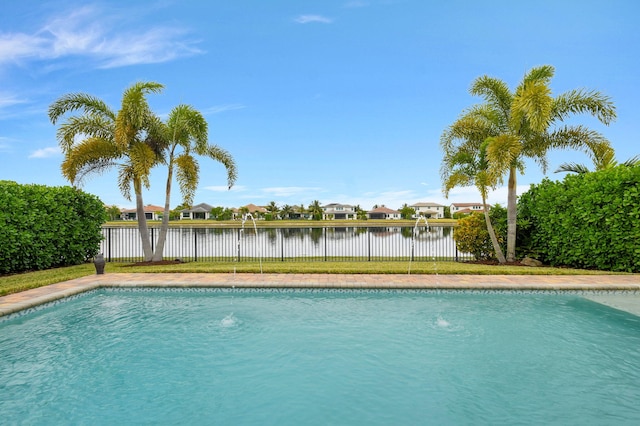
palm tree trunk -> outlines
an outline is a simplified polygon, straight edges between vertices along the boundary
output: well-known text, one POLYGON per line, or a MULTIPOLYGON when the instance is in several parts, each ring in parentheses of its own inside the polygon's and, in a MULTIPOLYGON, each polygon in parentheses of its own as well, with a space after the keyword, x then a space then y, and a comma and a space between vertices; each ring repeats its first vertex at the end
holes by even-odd
POLYGON ((139 179, 134 179, 134 187, 136 199, 136 207, 138 227, 142 242, 143 252, 145 261, 151 261, 153 255, 147 223, 144 209, 144 205, 142 195, 142 186, 139 179))
POLYGON ((516 175, 517 171, 515 166, 511 166, 509 171, 508 188, 507 217, 507 249, 506 260, 510 262, 515 261, 516 235, 517 204, 516 183, 516 175))
POLYGON ((496 256, 498 259, 499 263, 503 264, 506 263, 506 260, 499 243, 496 236, 495 231, 492 225, 489 214, 488 208, 485 197, 482 197, 483 207, 484 211, 484 215, 487 228, 496 256))
POLYGON ((169 225, 170 205, 170 198, 172 182, 173 162, 173 157, 171 157, 169 161, 168 170, 168 175, 166 183, 166 192, 164 210, 160 232, 153 255, 153 261, 159 261, 163 260, 163 252, 169 225))

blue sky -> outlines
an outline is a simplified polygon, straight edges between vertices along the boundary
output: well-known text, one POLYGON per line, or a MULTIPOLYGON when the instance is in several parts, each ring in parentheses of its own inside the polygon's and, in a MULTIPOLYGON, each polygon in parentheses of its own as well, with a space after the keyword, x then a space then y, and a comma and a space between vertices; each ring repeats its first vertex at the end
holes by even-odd
MULTIPOLYGON (((49 104, 66 93, 83 92, 98 96, 117 110, 123 90, 136 81, 155 81, 166 85, 162 94, 148 96, 153 110, 162 116, 179 103, 188 103, 204 113, 209 125, 210 141, 229 151, 236 161, 239 175, 235 187, 226 191, 226 172, 221 164, 202 159, 200 184, 194 202, 230 207, 257 204, 346 203, 370 210, 376 203, 399 209, 404 203, 480 201, 474 188, 455 189, 446 201, 441 192, 439 138, 464 109, 480 101, 467 93, 472 80, 485 74, 504 79, 513 89, 531 67, 550 63, 557 70, 551 86, 555 95, 578 87, 599 90, 614 99, 619 119, 607 127, 586 116, 575 119, 605 134, 622 161, 640 153, 637 133, 640 129, 640 31, 637 24, 640 8, 638 1, 544 0, 535 2, 497 1, 366 0, 111 1, 107 2, 26 0, 4 4, 0 22, 0 180, 53 185, 68 185, 59 172, 62 159, 47 112, 49 104)), ((82 189, 99 196, 105 203, 126 207, 134 206, 119 193, 114 172, 89 178, 82 189)), ((145 203, 163 205, 166 170, 158 167, 144 196, 145 203)), ((590 163, 586 155, 576 152, 551 152, 548 177, 562 179, 552 171, 563 161, 590 163)), ((523 190, 545 177, 538 165, 530 162, 518 182, 523 190)), ((492 192, 489 202, 506 204, 505 188, 492 192)), ((177 189, 172 197, 172 208, 181 201, 177 189)))

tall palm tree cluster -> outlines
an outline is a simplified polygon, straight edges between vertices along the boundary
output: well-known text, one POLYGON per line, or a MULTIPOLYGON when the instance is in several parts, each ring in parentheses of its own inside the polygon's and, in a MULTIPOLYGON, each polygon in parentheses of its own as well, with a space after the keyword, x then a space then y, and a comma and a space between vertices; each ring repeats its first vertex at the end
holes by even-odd
POLYGON ((515 260, 516 227, 516 196, 517 172, 524 173, 525 159, 533 159, 546 173, 547 163, 547 153, 552 149, 576 149, 584 151, 597 163, 602 158, 613 153, 610 143, 603 135, 582 125, 565 124, 566 120, 573 115, 588 113, 607 126, 616 118, 616 110, 610 98, 596 91, 579 89, 552 96, 550 84, 555 68, 546 65, 534 68, 527 72, 515 91, 511 91, 506 83, 493 77, 483 76, 476 79, 469 90, 472 95, 481 97, 484 101, 465 110, 457 120, 446 129, 441 137, 441 145, 444 155, 441 167, 441 175, 445 197, 453 187, 474 184, 479 190, 483 200, 486 223, 497 255, 502 262, 515 260), (490 222, 486 202, 487 192, 502 183, 506 175, 508 183, 507 226, 507 248, 506 259, 501 255, 501 251, 490 222))
POLYGON ((61 168, 64 177, 77 187, 90 175, 103 173, 115 168, 118 172, 118 186, 124 197, 130 201, 132 188, 135 195, 138 225, 145 261, 162 261, 169 219, 171 187, 175 177, 183 197, 183 203, 190 206, 199 181, 199 165, 196 156, 204 156, 222 163, 226 169, 229 189, 234 184, 237 176, 236 166, 230 154, 219 147, 208 143, 208 125, 202 114, 189 105, 181 104, 172 109, 166 121, 162 121, 150 108, 146 98, 148 94, 161 92, 163 85, 153 82, 137 82, 124 91, 120 109, 116 112, 100 99, 84 93, 75 93, 64 95, 51 104, 48 111, 51 122, 55 125, 62 117, 67 118, 57 129, 57 139, 64 155, 61 168), (162 226, 156 246, 152 248, 144 212, 143 187, 149 189, 151 169, 161 165, 167 167, 166 194, 162 226))

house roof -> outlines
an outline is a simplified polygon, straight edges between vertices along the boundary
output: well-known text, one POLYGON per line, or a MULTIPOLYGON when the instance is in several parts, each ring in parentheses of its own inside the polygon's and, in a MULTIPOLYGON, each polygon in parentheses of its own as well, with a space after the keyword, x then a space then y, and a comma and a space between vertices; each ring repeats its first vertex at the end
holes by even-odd
POLYGON ((452 203, 451 205, 458 207, 467 207, 478 206, 482 206, 482 203, 480 202, 476 203, 452 203))
POLYGON ((412 205, 409 207, 444 207, 446 206, 437 203, 431 202, 420 202, 412 205))
MULTIPOLYGON (((163 212, 165 208, 158 206, 149 204, 149 205, 144 206, 143 209, 145 213, 150 212, 163 212)), ((136 208, 132 209, 122 209, 121 212, 124 213, 132 213, 137 212, 136 208)))
POLYGON ((352 208, 354 207, 352 205, 336 203, 331 203, 321 207, 324 209, 333 209, 337 207, 341 207, 352 208))
POLYGON ((182 210, 182 212, 190 212, 199 213, 203 212, 208 213, 209 211, 210 213, 213 208, 214 207, 206 203, 202 203, 195 205, 191 208, 182 210))
POLYGON ((253 204, 249 204, 243 207, 247 208, 250 213, 258 212, 260 213, 264 213, 268 211, 263 207, 253 204))
POLYGON ((377 214, 381 213, 388 214, 400 214, 400 212, 396 210, 391 209, 384 206, 383 206, 376 208, 367 212, 367 213, 372 214, 377 214))

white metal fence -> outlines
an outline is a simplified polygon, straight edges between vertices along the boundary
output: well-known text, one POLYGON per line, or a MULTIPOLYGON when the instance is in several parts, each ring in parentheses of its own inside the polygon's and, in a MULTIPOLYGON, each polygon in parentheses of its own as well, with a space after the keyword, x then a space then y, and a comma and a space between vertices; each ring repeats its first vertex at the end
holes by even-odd
MULTIPOLYGON (((187 261, 244 261, 248 260, 277 261, 323 261, 432 260, 462 260, 473 259, 471 254, 458 252, 453 237, 453 227, 447 226, 393 227, 377 227, 323 227, 263 228, 175 227, 169 228, 164 251, 164 259, 181 259, 187 261)), ((144 260, 138 228, 133 227, 103 227, 104 239, 101 244, 101 251, 109 262, 132 262, 144 260)), ((150 228, 152 244, 155 245, 160 228, 150 228)))

